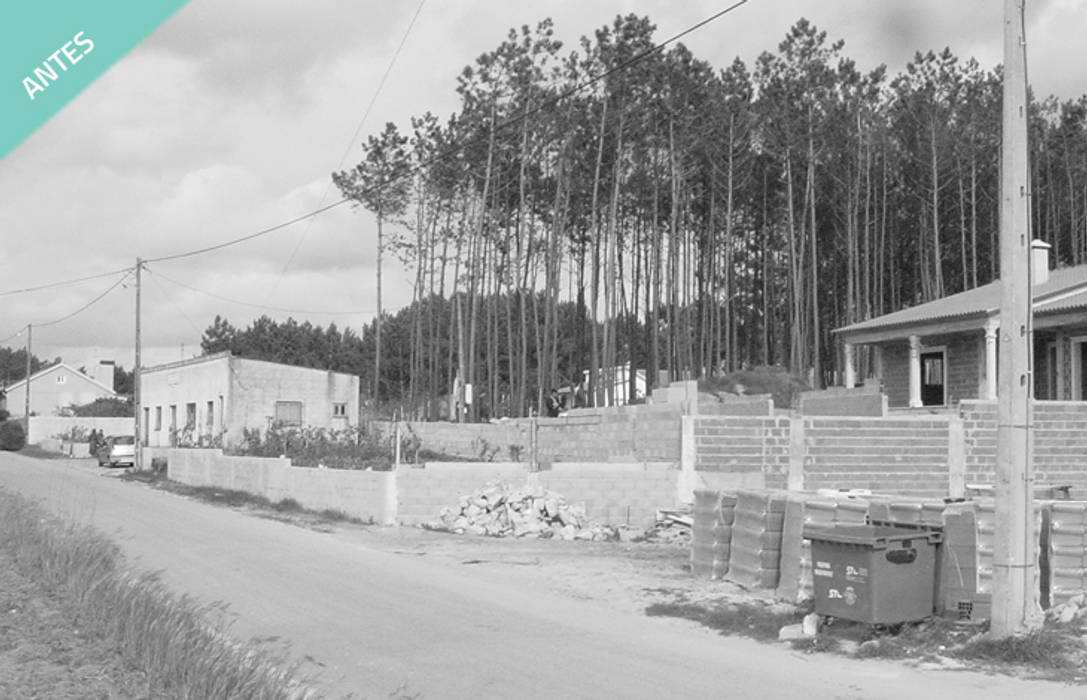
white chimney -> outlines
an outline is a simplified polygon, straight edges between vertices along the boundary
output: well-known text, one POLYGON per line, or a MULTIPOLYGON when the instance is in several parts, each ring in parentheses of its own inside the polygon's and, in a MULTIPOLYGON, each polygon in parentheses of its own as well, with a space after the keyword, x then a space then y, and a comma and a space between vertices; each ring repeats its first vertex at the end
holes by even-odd
POLYGON ((115 363, 111 360, 101 360, 96 368, 95 377, 96 381, 100 382, 112 390, 115 390, 115 363))
POLYGON ((1031 244, 1031 267, 1032 285, 1042 284, 1048 280, 1050 267, 1049 258, 1049 252, 1052 246, 1039 239, 1034 239, 1031 244))

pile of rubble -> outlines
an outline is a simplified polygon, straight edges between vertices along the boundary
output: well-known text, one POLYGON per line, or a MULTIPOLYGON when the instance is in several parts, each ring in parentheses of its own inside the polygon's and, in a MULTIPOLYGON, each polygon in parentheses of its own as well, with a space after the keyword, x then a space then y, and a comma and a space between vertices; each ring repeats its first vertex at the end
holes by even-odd
POLYGON ((1049 619, 1062 624, 1083 624, 1087 623, 1087 594, 1080 593, 1074 596, 1065 602, 1051 607, 1046 614, 1049 619))
POLYGON ((501 537, 519 537, 556 538, 567 540, 619 540, 619 531, 612 526, 593 524, 586 518, 584 507, 569 504, 559 495, 538 486, 513 487, 505 482, 493 481, 469 495, 461 498, 458 507, 444 507, 437 520, 426 523, 424 527, 456 533, 501 537))

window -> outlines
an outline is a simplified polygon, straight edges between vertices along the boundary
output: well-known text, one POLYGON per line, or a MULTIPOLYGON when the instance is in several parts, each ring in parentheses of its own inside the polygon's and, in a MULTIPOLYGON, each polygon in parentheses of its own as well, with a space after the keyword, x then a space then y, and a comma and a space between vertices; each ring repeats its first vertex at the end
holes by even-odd
POLYGON ((274 421, 279 424, 291 426, 302 426, 302 403, 291 401, 277 401, 275 405, 275 410, 274 421))
POLYGON ((156 432, 161 431, 162 427, 162 407, 158 405, 155 409, 155 422, 154 429, 156 432))
POLYGON ((214 401, 207 401, 206 424, 206 433, 211 436, 214 432, 214 401))
POLYGON ((58 374, 56 378, 56 383, 59 384, 65 384, 67 379, 66 375, 62 374, 58 374))
POLYGON ((333 403, 333 412, 332 414, 334 418, 347 418, 347 403, 333 403))
POLYGON ((187 431, 191 431, 195 429, 196 425, 196 403, 186 403, 186 419, 184 429, 187 431))

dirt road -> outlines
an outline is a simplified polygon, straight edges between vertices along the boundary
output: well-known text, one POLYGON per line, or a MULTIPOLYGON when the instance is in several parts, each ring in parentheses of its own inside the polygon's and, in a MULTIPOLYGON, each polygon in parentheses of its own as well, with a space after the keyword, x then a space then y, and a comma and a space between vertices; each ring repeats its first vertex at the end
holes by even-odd
MULTIPOLYGON (((894 663, 802 654, 781 646, 722 636, 681 620, 645 617, 636 610, 556 593, 554 586, 535 585, 549 566, 545 550, 535 545, 518 556, 515 543, 476 546, 463 540, 432 554, 420 538, 351 527, 319 532, 212 506, 102 475, 89 461, 42 461, 0 452, 0 487, 44 500, 52 511, 110 534, 137 568, 160 571, 168 586, 206 602, 226 602, 233 618, 232 632, 239 638, 289 642, 292 656, 307 663, 330 698, 387 698, 399 688, 426 698, 659 698, 663 697, 876 698, 1082 698, 1084 689, 966 672, 927 671, 894 663)), ((622 593, 622 586, 597 573, 600 591, 622 593)))

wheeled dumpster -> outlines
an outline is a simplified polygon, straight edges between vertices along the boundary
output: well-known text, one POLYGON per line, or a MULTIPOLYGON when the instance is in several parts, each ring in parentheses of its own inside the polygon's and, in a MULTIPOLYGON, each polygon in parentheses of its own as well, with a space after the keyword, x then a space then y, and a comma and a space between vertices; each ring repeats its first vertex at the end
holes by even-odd
POLYGON ((811 544, 815 612, 821 615, 872 624, 892 624, 923 619, 933 614, 935 599, 936 550, 943 534, 937 530, 912 529, 870 524, 837 524, 829 526, 806 526, 802 534, 811 544))

